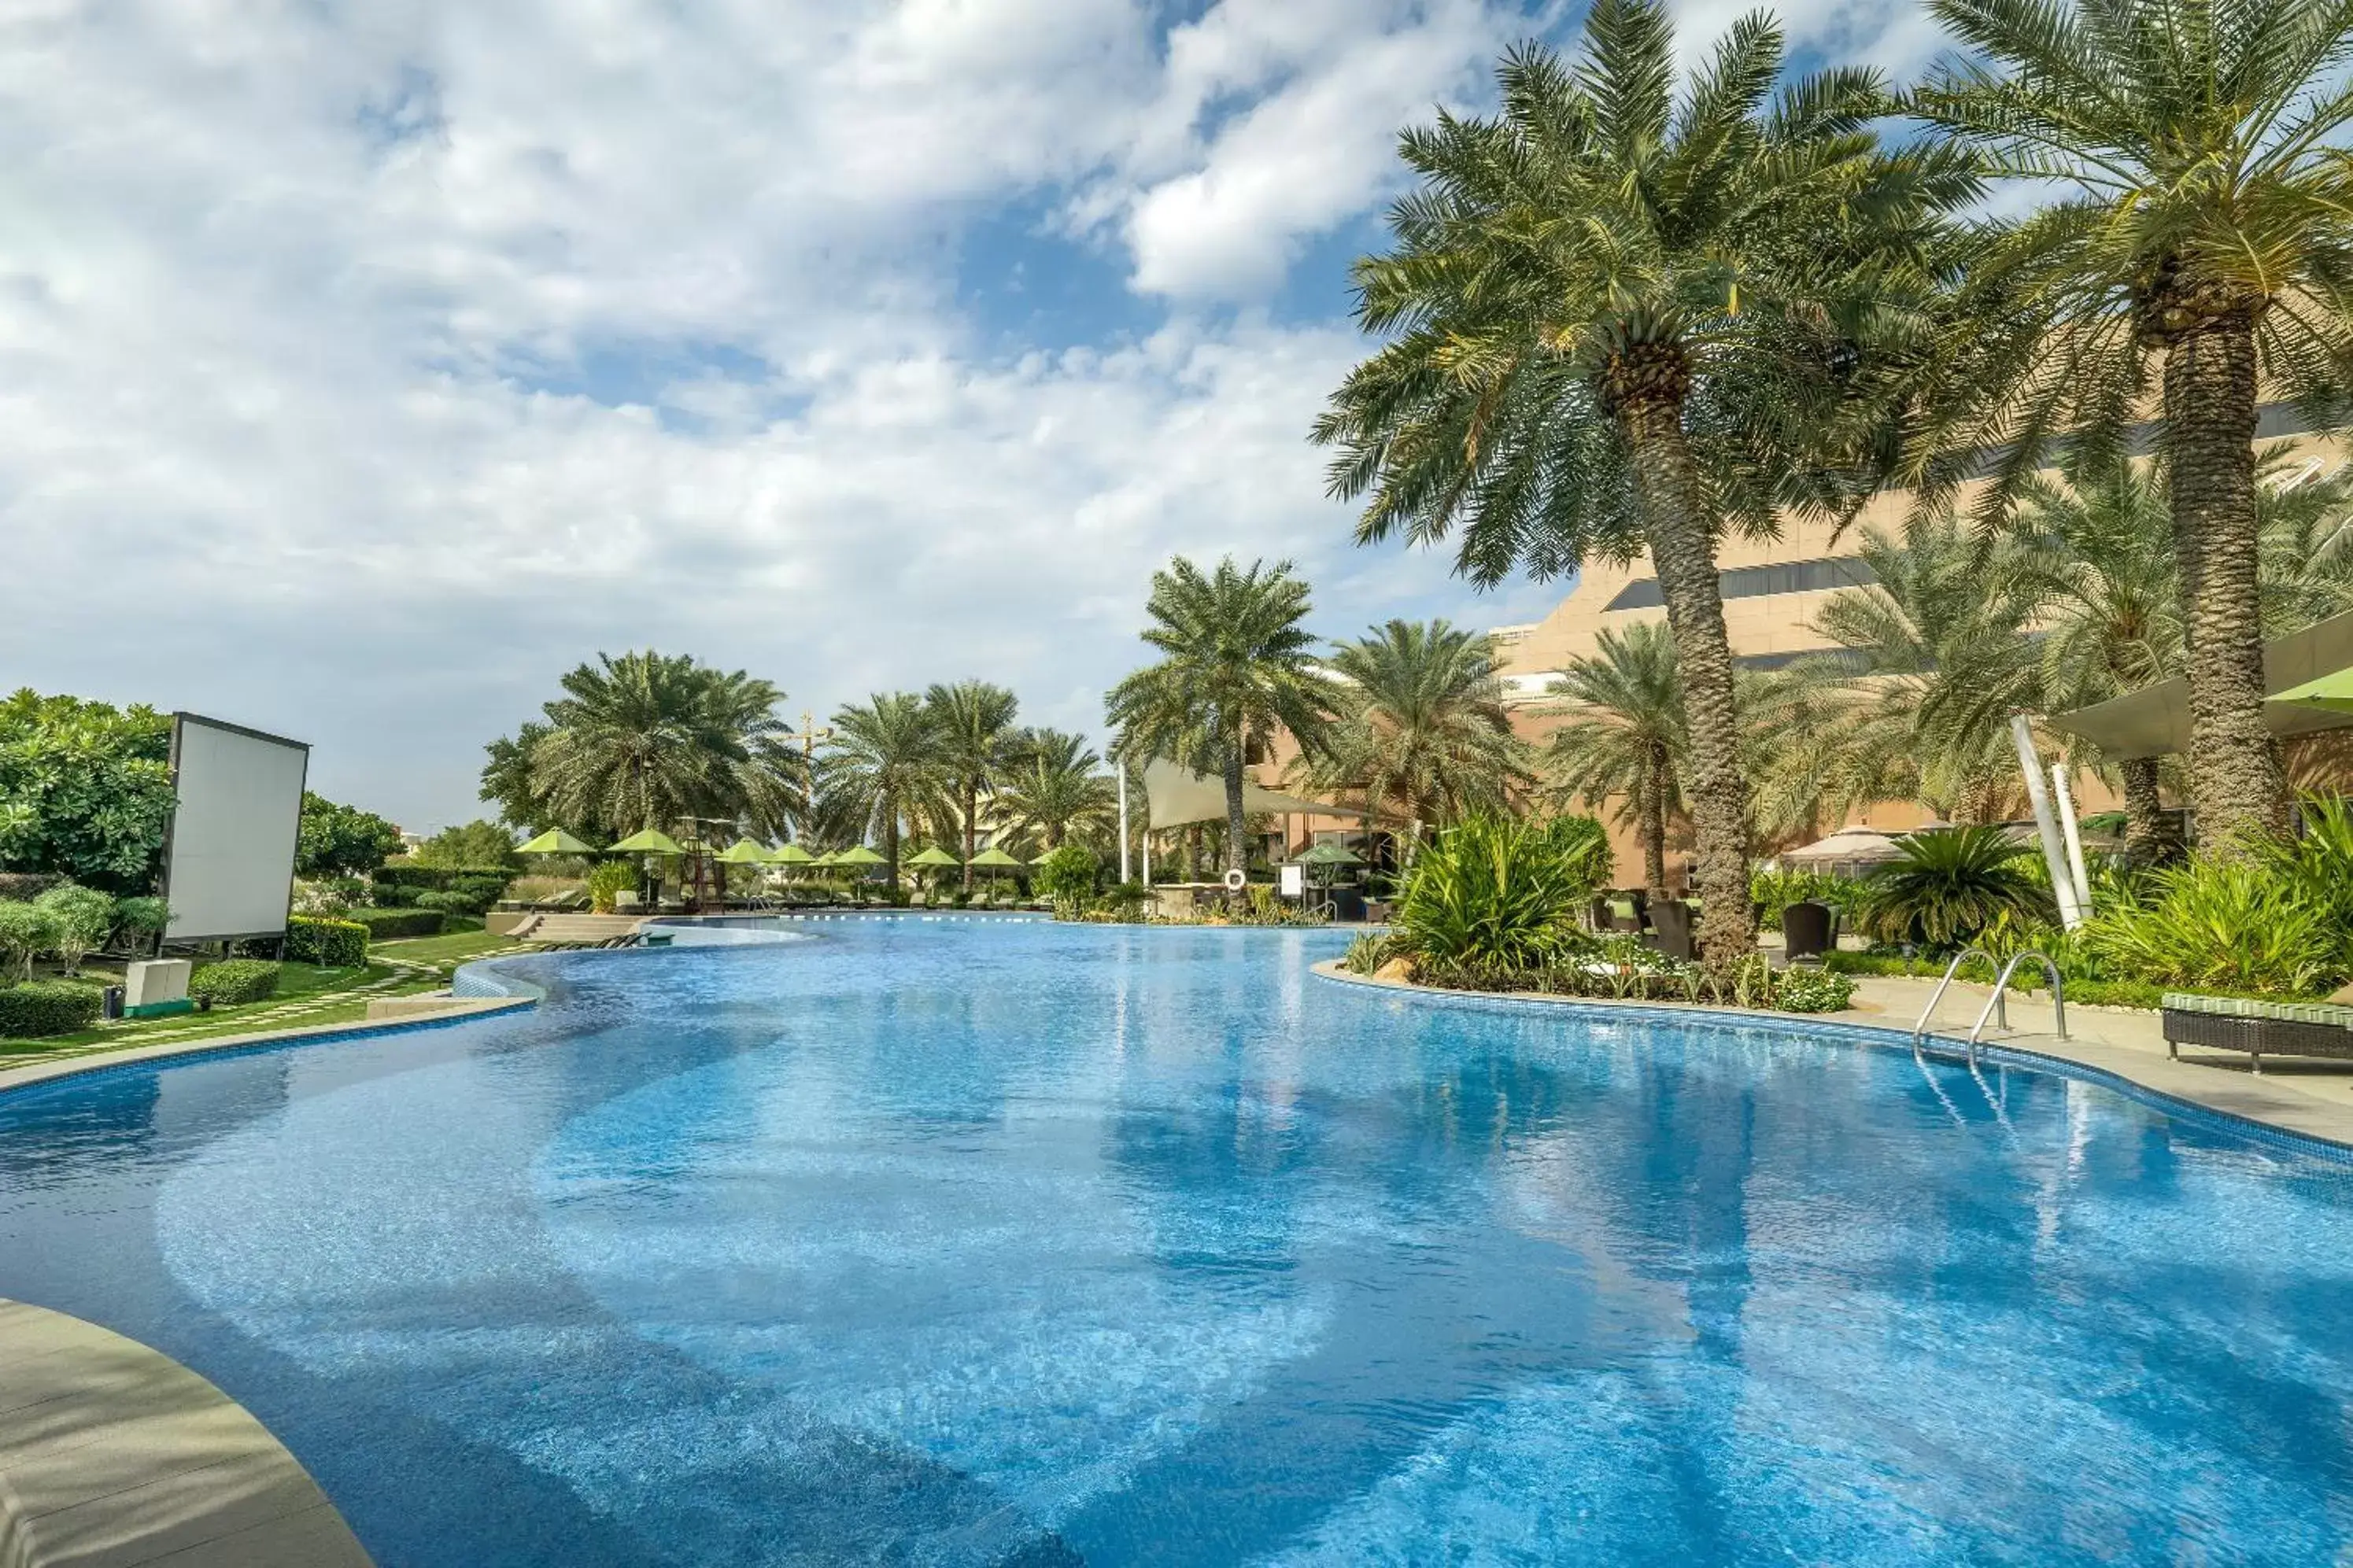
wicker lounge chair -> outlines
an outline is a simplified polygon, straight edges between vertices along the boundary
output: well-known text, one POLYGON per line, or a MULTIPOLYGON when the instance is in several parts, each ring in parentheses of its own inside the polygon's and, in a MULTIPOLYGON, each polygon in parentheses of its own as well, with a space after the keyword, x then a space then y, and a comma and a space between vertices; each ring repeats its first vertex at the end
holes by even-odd
POLYGON ((2161 997, 2162 1026, 2169 1054, 2178 1060, 2180 1045, 2242 1051, 2250 1054, 2256 1074, 2263 1054, 2353 1058, 2353 1006, 2329 1003, 2282 1003, 2169 993, 2161 997))

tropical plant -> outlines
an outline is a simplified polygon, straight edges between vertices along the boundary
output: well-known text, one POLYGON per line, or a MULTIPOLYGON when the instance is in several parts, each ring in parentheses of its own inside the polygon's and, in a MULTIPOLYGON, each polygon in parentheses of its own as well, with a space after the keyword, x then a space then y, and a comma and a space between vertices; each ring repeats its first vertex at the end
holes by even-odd
POLYGON ((1594 887, 1588 866, 1577 862, 1545 825, 1477 814, 1440 834, 1416 862, 1397 911, 1397 930, 1417 958, 1439 963, 1464 963, 1505 971, 1542 967, 1587 942, 1577 917, 1594 887))
POLYGON ((512 830, 499 824, 480 819, 443 829, 423 841, 407 863, 421 867, 454 870, 488 869, 512 870, 522 866, 512 830))
POLYGON ((1781 87, 1782 34, 1762 15, 1738 20, 1678 95, 1672 28, 1661 0, 1597 0, 1576 66, 1535 45, 1513 51, 1499 68, 1503 113, 1491 121, 1444 115, 1401 136, 1401 153, 1421 184, 1391 210, 1392 251, 1356 264, 1360 324, 1392 340, 1345 381, 1314 436, 1342 449, 1330 472, 1335 495, 1369 498, 1356 537, 1436 542, 1464 523, 1457 571, 1489 584, 1522 565, 1539 577, 1649 549, 1680 654, 1692 744, 1687 787, 1711 962, 1728 963, 1754 947, 1746 890, 1749 794, 1714 549, 1724 526, 1771 533, 1777 504, 1849 505, 1888 446, 1877 386, 1908 355, 1933 284, 1945 210, 1976 192, 1966 160, 1927 150, 1883 154, 1869 126, 1889 101, 1871 72, 1838 69, 1781 87))
POLYGON ((1393 619, 1358 640, 1337 643, 1326 667, 1344 685, 1342 711, 1322 751, 1293 764, 1308 787, 1321 794, 1356 793, 1366 805, 1368 829, 1377 829, 1386 812, 1406 820, 1409 837, 1419 837, 1422 824, 1445 826, 1473 811, 1504 812, 1534 783, 1525 745, 1514 734, 1503 703, 1504 689, 1487 637, 1437 620, 1424 623, 1393 619))
POLYGON ((1054 902, 1058 912, 1075 913, 1078 908, 1093 896, 1100 871, 1100 864, 1093 854, 1082 846, 1068 843, 1050 852, 1035 870, 1032 885, 1039 895, 1054 902))
POLYGON ((1107 717, 1119 737, 1114 752, 1128 756, 1161 756, 1221 779, 1227 796, 1227 865, 1247 868, 1244 771, 1254 756, 1270 751, 1278 731, 1287 731, 1303 752, 1320 752, 1344 695, 1314 659, 1314 640, 1303 626, 1310 608, 1309 588, 1284 561, 1270 569, 1261 561, 1243 572, 1229 556, 1209 574, 1181 555, 1154 576, 1143 640, 1162 654, 1161 661, 1128 675, 1107 697, 1107 717))
POLYGON ((1810 902, 1842 909, 1854 896, 1855 883, 1823 872, 1787 868, 1760 868, 1752 874, 1750 896, 1763 924, 1769 929, 1780 930, 1784 913, 1791 904, 1810 902))
POLYGON ((174 797, 168 763, 170 720, 142 705, 122 709, 63 696, 43 697, 26 688, 0 702, 0 870, 60 873, 84 883, 132 891, 153 883, 174 797))
MULTIPOLYGON (((1933 0, 1930 10, 1966 50, 1913 94, 1908 108, 2000 177, 2059 186, 2062 198, 1994 231, 1968 269, 1949 394, 1974 387, 1987 396, 1925 399, 1921 450, 1997 449, 1996 492, 2038 468, 2060 437, 2096 458, 2119 458, 2153 396, 2180 574, 2191 721, 2188 779, 2204 839, 2226 854, 2252 832, 2285 830, 2289 793, 2278 750, 2265 726, 2255 455, 2259 390, 2326 403, 2353 379, 2353 223, 2347 217, 2353 182, 2342 145, 2353 106, 2342 70, 2353 52, 2353 6, 2340 0, 2146 0, 2131 5, 2036 0, 1933 0)), ((1947 480, 1967 470, 1957 455, 1941 470, 1947 480)))
POLYGON ((1071 835, 1111 828, 1116 822, 1117 787, 1113 775, 1102 772, 1103 759, 1079 736, 1047 728, 1025 731, 1010 748, 1011 760, 1002 773, 990 804, 1009 832, 1036 834, 1048 849, 1060 848, 1071 835))
POLYGON ((591 900, 591 909, 597 913, 612 913, 617 907, 617 895, 622 891, 636 891, 639 879, 638 869, 634 863, 626 858, 600 861, 590 869, 585 886, 591 900))
POLYGON ((104 945, 117 921, 117 900, 98 889, 67 883, 46 890, 34 900, 35 907, 45 913, 49 920, 48 948, 57 954, 66 976, 78 974, 80 961, 90 952, 104 945))
POLYGON ((866 703, 847 705, 832 715, 832 738, 818 769, 818 817, 839 829, 849 842, 862 842, 870 836, 879 838, 891 889, 899 889, 902 833, 912 824, 945 821, 951 817, 952 780, 944 760, 937 710, 912 692, 879 692, 866 703))
MULTIPOLYGON (((561 679, 565 696, 545 705, 545 731, 530 749, 529 785, 533 802, 556 822, 588 837, 617 838, 645 828, 665 828, 696 817, 738 820, 754 832, 781 836, 807 802, 803 756, 790 742, 788 725, 775 711, 784 694, 765 679, 700 666, 691 658, 648 652, 600 656, 561 679)), ((504 768, 512 759, 492 745, 492 768, 504 768)))
POLYGON ((1018 736, 1015 724, 1018 703, 1012 691, 987 682, 975 680, 932 686, 924 698, 937 737, 939 764, 948 782, 961 826, 964 887, 972 888, 974 873, 970 864, 977 847, 979 801, 994 786, 1011 761, 1018 736))
POLYGON ((2292 837, 2264 840, 2259 846, 2256 864, 2277 883, 2284 898, 2319 912, 2344 947, 2344 963, 2353 973, 2353 802, 2340 796, 2306 796, 2300 804, 2302 832, 2292 837))
POLYGON ((296 870, 301 876, 315 878, 369 873, 402 849, 399 827, 378 815, 339 804, 307 790, 303 795, 298 832, 296 870))
POLYGON ((114 910, 120 929, 130 936, 160 939, 168 927, 170 914, 164 900, 153 896, 139 896, 119 900, 114 910))
POLYGON ((1683 809, 1681 770, 1690 746, 1673 635, 1664 623, 1648 622, 1599 632, 1595 654, 1568 660, 1552 689, 1575 706, 1546 744, 1545 762, 1548 781, 1556 792, 1596 808, 1615 800, 1617 819, 1634 830, 1642 852, 1644 886, 1659 897, 1666 892, 1664 853, 1669 818, 1683 809))
POLYGON ((1882 942, 1908 943, 1940 951, 1968 945, 1987 930, 2004 923, 2049 922, 2055 916, 2047 889, 2040 887, 2020 864, 2028 852, 2000 827, 1980 826, 1913 832, 1898 841, 1900 858, 1877 868, 1862 884, 1856 905, 1862 925, 1882 942))
POLYGON ((2324 991, 2348 973, 2346 933, 2330 917, 2328 906, 2306 900, 2298 887, 2263 867, 2242 861, 2203 858, 2158 872, 2151 894, 2141 901, 2120 901, 2096 914, 2077 934, 2085 948, 2107 972, 2162 985, 2295 996, 2324 991))

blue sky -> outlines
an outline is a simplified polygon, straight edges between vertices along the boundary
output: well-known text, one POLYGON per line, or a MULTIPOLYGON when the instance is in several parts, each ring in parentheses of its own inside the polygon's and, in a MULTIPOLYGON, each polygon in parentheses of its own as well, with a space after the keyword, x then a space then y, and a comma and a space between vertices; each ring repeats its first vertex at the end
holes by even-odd
MULTIPOLYGON (((425 829, 473 816, 481 743, 533 714, 561 671, 599 651, 651 646, 765 675, 819 714, 875 689, 977 676, 1013 686, 1031 721, 1094 731, 1102 689, 1132 666, 1149 572, 1174 553, 1292 556, 1316 586, 1318 628, 1337 637, 1396 614, 1493 625, 1540 615, 1560 590, 1524 583, 1473 595, 1434 556, 1355 550, 1303 433, 1362 344, 1346 321, 1345 272, 1397 188, 1394 132, 1440 103, 1479 106, 1496 50, 1533 32, 1567 37, 1575 9, 1502 0, 720 0, 690 8, 651 0, 358 0, 330 5, 30 0, 0 17, 0 525, 13 579, 0 601, 0 683, 191 709, 312 741, 317 786, 425 829)), ((1934 43, 1910 5, 1847 0, 1784 13, 1803 53, 1910 69, 1934 43)), ((1738 10, 1708 2, 1681 8, 1693 52, 1738 10)))

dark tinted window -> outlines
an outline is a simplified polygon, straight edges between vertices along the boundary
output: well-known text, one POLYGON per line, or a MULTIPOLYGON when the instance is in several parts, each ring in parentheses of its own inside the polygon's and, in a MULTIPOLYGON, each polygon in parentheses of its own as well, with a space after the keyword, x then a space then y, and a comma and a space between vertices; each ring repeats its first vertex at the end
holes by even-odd
MULTIPOLYGON (((1859 558, 1826 559, 1725 570, 1720 574, 1721 595, 1725 600, 1868 585, 1876 581, 1874 572, 1859 558)), ((1631 580, 1604 608, 1610 611, 1662 606, 1664 598, 1655 577, 1631 580)))

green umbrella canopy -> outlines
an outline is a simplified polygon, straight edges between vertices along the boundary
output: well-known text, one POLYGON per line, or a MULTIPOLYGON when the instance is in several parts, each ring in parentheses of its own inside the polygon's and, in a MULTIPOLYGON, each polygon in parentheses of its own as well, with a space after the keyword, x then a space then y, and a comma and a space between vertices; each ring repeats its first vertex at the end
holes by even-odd
POLYGON ((2340 712, 2353 712, 2353 668, 2338 670, 2267 698, 2272 703, 2287 703, 2340 712))
POLYGON ((516 853, 532 855, 576 854, 593 852, 592 847, 562 828, 552 828, 518 847, 516 853))
POLYGON ((909 867, 932 868, 958 867, 961 863, 955 855, 937 846, 931 846, 902 862, 909 867))
POLYGON ((1326 841, 1315 844, 1298 858, 1298 864, 1312 866, 1356 866, 1364 864, 1362 858, 1344 845, 1335 842, 1326 841))
POLYGON ((768 860, 768 852, 756 842, 746 837, 741 839, 713 858, 721 863, 741 865, 763 864, 768 860))
POLYGON ((842 851, 830 858, 830 863, 837 866, 872 867, 890 864, 883 857, 862 844, 842 851))
POLYGON ((675 840, 656 829, 649 828, 610 846, 611 852, 681 855, 687 853, 675 840))
POLYGON ((969 864, 976 868, 1022 868, 1022 863, 1000 848, 991 847, 976 854, 969 864))
POLYGON ((763 859, 774 864, 792 866, 803 866, 815 864, 818 858, 797 844, 787 843, 765 853, 763 859))

